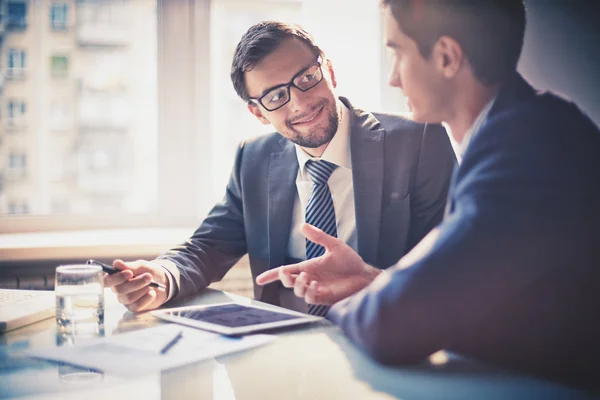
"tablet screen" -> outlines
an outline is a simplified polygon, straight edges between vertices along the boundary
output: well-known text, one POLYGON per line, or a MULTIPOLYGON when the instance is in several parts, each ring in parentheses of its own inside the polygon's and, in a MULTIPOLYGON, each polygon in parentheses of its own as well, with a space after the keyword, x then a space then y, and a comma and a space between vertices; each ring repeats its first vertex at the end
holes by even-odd
POLYGON ((225 326, 233 328, 297 319, 303 317, 281 313, 274 311, 249 307, 238 304, 226 304, 202 309, 198 309, 174 311, 169 314, 194 320, 209 323, 225 326))

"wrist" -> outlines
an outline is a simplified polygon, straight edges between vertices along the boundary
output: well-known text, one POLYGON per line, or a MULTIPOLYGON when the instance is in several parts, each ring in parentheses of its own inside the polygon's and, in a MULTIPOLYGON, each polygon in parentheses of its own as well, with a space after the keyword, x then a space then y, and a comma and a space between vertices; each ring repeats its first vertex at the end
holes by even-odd
POLYGON ((365 274, 364 275, 367 285, 377 278, 377 276, 383 272, 380 268, 376 268, 368 264, 364 263, 365 274))

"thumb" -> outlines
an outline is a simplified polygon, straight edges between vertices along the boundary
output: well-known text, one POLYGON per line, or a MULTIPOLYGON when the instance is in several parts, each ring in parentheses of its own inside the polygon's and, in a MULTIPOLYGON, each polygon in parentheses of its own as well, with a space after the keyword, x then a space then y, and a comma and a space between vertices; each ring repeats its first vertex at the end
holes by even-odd
POLYGON ((311 241, 322 246, 327 250, 329 250, 339 244, 339 239, 329 235, 320 229, 309 224, 305 223, 301 225, 301 231, 306 238, 311 241))

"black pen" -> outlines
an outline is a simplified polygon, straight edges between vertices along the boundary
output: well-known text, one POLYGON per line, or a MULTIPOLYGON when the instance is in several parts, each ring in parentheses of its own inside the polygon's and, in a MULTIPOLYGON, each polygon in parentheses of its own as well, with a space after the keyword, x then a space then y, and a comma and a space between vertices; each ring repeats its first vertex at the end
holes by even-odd
MULTIPOLYGON (((88 265, 97 265, 101 267, 103 271, 111 275, 115 273, 120 272, 120 270, 108 265, 95 260, 90 259, 85 263, 88 265)), ((161 290, 166 290, 166 286, 162 284, 154 282, 152 282, 148 285, 155 288, 163 289, 161 290)))
POLYGON ((179 331, 179 333, 162 348, 160 352, 161 354, 165 354, 169 349, 177 343, 182 336, 183 335, 183 331, 179 331))

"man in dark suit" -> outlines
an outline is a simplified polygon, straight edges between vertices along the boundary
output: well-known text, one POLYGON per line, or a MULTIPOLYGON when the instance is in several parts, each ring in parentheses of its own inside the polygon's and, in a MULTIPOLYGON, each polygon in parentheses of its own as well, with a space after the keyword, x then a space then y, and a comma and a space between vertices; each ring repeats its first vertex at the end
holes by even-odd
MULTIPOLYGON (((189 240, 152 261, 123 262, 116 259, 113 265, 123 271, 105 278, 105 283, 117 293, 119 301, 134 311, 153 309, 170 299, 190 295, 221 279, 244 254, 248 253, 253 276, 293 260, 306 259, 308 244, 299 229, 306 219, 332 231, 371 264, 379 268, 386 268, 407 252, 441 221, 451 172, 455 159, 446 133, 440 125, 417 124, 398 116, 365 112, 356 108, 346 99, 334 96, 336 81, 332 65, 310 35, 298 26, 275 22, 265 22, 251 27, 238 44, 233 61, 231 75, 235 90, 247 104, 249 111, 265 124, 272 124, 278 132, 246 141, 240 145, 224 199, 215 207, 189 240), (147 285, 152 280, 168 285, 168 291, 156 290, 147 285), (329 175, 325 186, 314 182, 326 169, 329 175)), ((287 288, 275 283, 267 287, 255 285, 255 298, 297 310, 313 312, 287 288)))
POLYGON ((600 351, 600 135, 598 128, 573 104, 550 93, 538 93, 515 71, 524 37, 525 12, 522 0, 433 1, 385 0, 385 38, 394 55, 390 84, 402 89, 407 96, 416 120, 448 123, 462 163, 453 176, 445 220, 395 266, 383 272, 372 268, 342 242, 306 224, 302 229, 307 238, 326 247, 326 253, 320 257, 269 271, 258 277, 259 284, 279 279, 309 303, 334 304, 327 317, 341 326, 347 336, 380 362, 399 364, 416 363, 443 348, 511 369, 583 384, 598 382, 600 351))

